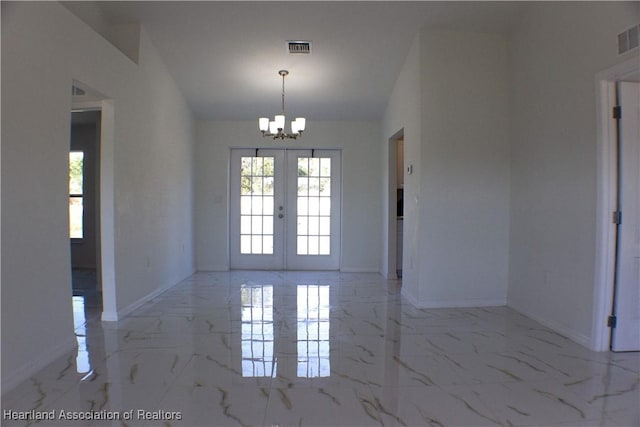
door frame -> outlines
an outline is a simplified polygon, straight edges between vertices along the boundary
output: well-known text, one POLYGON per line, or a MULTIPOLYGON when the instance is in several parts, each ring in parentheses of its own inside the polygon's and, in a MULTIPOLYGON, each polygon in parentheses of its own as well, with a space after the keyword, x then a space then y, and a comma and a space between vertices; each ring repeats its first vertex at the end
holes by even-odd
MULTIPOLYGON (((99 157, 99 176, 98 180, 99 192, 99 221, 97 232, 100 237, 98 265, 100 278, 102 286, 102 309, 101 320, 114 322, 119 320, 116 298, 115 249, 115 183, 114 160, 115 132, 115 116, 113 100, 105 97, 101 100, 72 103, 72 110, 101 110, 99 157)), ((88 88, 88 86, 74 80, 73 84, 88 88)))
POLYGON ((626 80, 617 82, 617 99, 621 112, 617 127, 618 191, 617 211, 623 212, 624 221, 620 221, 616 228, 616 263, 612 310, 611 314, 615 319, 615 327, 611 327, 610 349, 615 352, 640 351, 640 334, 637 328, 640 317, 640 282, 636 282, 637 277, 635 260, 640 253, 636 251, 636 228, 640 220, 640 184, 638 180, 640 169, 640 125, 637 121, 640 117, 640 82, 626 80))
POLYGON ((595 79, 596 99, 597 163, 597 200, 596 223, 596 254, 592 319, 591 349, 595 351, 608 351, 610 342, 611 330, 607 325, 607 319, 612 310, 613 298, 613 277, 616 266, 615 251, 616 230, 611 220, 611 216, 616 207, 616 195, 617 191, 616 176, 616 163, 617 159, 616 140, 616 125, 611 113, 616 101, 616 82, 640 74, 640 67, 635 57, 596 74, 595 79))
POLYGON ((397 173, 398 175, 397 166, 398 161, 397 150, 398 140, 404 137, 404 127, 396 132, 387 140, 388 160, 387 201, 386 202, 387 214, 386 259, 384 259, 385 265, 382 270, 386 270, 383 275, 390 280, 398 279, 397 272, 397 192, 397 173))

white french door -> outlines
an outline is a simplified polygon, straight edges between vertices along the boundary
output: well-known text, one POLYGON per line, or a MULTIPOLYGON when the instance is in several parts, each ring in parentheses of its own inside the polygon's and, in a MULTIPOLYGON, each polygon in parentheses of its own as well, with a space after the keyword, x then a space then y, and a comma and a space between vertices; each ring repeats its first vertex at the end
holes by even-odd
POLYGON ((231 154, 230 201, 230 259, 232 268, 263 269, 281 269, 283 264, 284 247, 281 236, 284 232, 284 220, 277 215, 284 215, 284 181, 281 170, 283 166, 284 152, 273 150, 233 150, 231 154))
POLYGON ((335 270, 340 268, 340 225, 341 153, 337 150, 236 149, 231 151, 230 204, 230 268, 241 269, 335 270))

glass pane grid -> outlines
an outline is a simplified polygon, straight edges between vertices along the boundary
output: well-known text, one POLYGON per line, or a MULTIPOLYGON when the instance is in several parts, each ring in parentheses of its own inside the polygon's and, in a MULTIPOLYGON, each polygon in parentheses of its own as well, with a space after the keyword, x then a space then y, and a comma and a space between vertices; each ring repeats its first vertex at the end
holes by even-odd
POLYGON ((274 197, 274 157, 241 157, 241 192, 240 201, 241 205, 240 232, 240 254, 273 254, 274 197))
POLYGON ((298 163, 297 217, 296 250, 298 255, 330 255, 331 233, 331 158, 318 158, 300 157, 298 163))

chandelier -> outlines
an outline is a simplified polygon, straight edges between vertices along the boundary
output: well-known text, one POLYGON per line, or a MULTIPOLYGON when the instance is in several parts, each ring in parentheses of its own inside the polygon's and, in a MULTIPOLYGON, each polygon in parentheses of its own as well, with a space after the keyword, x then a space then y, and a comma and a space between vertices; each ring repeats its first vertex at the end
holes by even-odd
POLYGON ((263 137, 270 137, 274 139, 296 139, 301 136, 305 129, 306 119, 302 117, 297 118, 291 122, 291 133, 285 132, 285 77, 290 73, 286 70, 281 70, 277 73, 282 77, 282 107, 281 114, 275 116, 273 121, 271 121, 266 117, 262 117, 258 119, 259 129, 262 133, 263 137))

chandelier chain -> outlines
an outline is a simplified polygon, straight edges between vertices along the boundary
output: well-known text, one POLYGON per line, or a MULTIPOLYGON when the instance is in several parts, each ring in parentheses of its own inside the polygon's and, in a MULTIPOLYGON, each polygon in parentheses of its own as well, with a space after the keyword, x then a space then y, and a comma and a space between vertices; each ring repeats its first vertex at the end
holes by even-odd
POLYGON ((282 73, 282 113, 284 116, 285 112, 285 76, 287 75, 286 73, 282 73))

